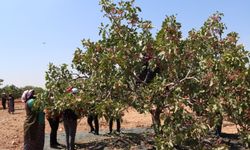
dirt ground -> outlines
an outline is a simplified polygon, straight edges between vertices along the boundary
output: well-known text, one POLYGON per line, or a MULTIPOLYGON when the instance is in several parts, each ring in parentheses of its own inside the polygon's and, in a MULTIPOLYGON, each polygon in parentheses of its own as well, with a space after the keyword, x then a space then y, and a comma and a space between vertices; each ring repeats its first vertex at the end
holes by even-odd
MULTIPOLYGON (((7 110, 3 110, 1 106, 0 109, 0 135, 1 133, 0 142, 0 149, 3 150, 19 150, 23 149, 23 124, 25 117, 25 115, 24 104, 19 101, 21 100, 16 100, 15 103, 15 113, 13 114, 9 114, 7 110)), ((151 119, 150 114, 140 114, 135 111, 136 110, 131 109, 124 113, 125 114, 123 118, 122 126, 122 130, 124 129, 139 128, 150 127, 151 123, 151 119)), ((223 132, 226 133, 237 133, 236 126, 229 122, 224 122, 223 127, 223 132)), ((88 128, 86 118, 82 118, 79 122, 78 124, 77 131, 80 132, 82 131, 87 132, 89 131, 89 126, 88 128)), ((108 131, 108 127, 106 122, 104 118, 100 118, 100 131, 108 131)), ((46 133, 50 133, 50 128, 48 123, 46 119, 46 133)), ((62 124, 60 124, 59 131, 60 132, 64 132, 64 130, 62 124)))

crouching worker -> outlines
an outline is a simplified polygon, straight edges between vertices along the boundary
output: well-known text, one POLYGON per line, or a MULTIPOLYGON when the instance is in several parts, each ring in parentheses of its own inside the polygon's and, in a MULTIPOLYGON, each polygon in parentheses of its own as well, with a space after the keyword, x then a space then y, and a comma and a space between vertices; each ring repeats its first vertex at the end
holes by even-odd
POLYGON ((33 109, 35 100, 34 93, 35 95, 34 90, 31 90, 31 91, 27 93, 27 100, 25 103, 26 116, 24 124, 24 150, 43 150, 44 146, 45 127, 45 121, 44 112, 41 110, 35 110, 33 109))

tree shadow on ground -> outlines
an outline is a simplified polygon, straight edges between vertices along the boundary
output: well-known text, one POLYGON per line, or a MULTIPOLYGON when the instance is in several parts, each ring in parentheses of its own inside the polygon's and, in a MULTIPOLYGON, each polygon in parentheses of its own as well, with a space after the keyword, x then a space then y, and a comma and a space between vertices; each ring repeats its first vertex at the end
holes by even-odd
POLYGON ((242 142, 240 138, 240 135, 239 134, 235 134, 221 133, 220 136, 215 135, 211 135, 207 138, 203 140, 203 143, 207 146, 212 148, 213 147, 217 145, 223 145, 227 146, 229 150, 245 150, 246 148, 242 142))
POLYGON ((221 132, 220 137, 228 139, 237 140, 239 140, 240 136, 237 134, 230 134, 226 133, 222 133, 221 132))
MULTIPOLYGON (((154 134, 147 132, 139 133, 135 133, 131 132, 133 133, 112 134, 107 134, 101 135, 108 138, 81 143, 77 143, 76 146, 77 149, 83 149, 100 150, 104 150, 122 149, 127 150, 131 149, 142 150, 148 149, 146 150, 154 150, 156 149, 154 141, 154 134)), ((222 145, 226 146, 229 150, 246 150, 246 147, 242 144, 240 136, 237 134, 231 134, 223 133, 219 136, 217 136, 212 133, 200 141, 202 143, 195 143, 201 145, 205 146, 202 148, 207 149, 211 149, 222 146, 222 145)), ((188 150, 192 147, 180 146, 175 146, 175 150, 188 150)), ((195 144, 192 142, 194 141, 188 141, 192 143, 191 145, 195 144)))
POLYGON ((106 150, 111 149, 129 149, 133 148, 138 149, 150 149, 146 143, 144 142, 148 140, 147 138, 146 140, 145 134, 141 133, 122 133, 124 134, 114 135, 104 135, 106 136, 110 136, 110 138, 102 140, 86 143, 76 144, 77 148, 82 149, 102 150, 104 149, 106 150))
POLYGON ((222 138, 222 143, 223 143, 229 146, 229 150, 241 150, 245 149, 243 144, 242 143, 240 139, 240 136, 237 134, 231 134, 225 133, 221 133, 220 137, 222 138))

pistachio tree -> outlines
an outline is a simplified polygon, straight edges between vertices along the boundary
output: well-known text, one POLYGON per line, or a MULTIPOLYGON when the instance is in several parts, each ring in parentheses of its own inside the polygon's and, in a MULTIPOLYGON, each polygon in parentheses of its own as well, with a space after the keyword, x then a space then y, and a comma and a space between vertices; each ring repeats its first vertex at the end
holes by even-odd
MULTIPOLYGON (((134 1, 121 1, 116 3, 110 0, 100 0, 102 10, 107 21, 99 27, 100 38, 97 42, 90 39, 82 40, 83 48, 76 48, 72 62, 72 68, 68 69, 66 64, 58 67, 51 64, 46 74, 46 86, 48 93, 40 96, 42 100, 47 98, 51 91, 57 102, 52 106, 60 111, 69 108, 82 112, 87 112, 94 107, 95 112, 102 116, 117 116, 128 107, 133 107, 139 112, 150 112, 152 116, 152 121, 155 137, 155 143, 158 149, 169 149, 178 148, 197 149, 204 148, 203 140, 213 129, 220 130, 223 118, 231 119, 235 123, 240 126, 239 130, 242 134, 245 141, 249 142, 248 134, 249 124, 249 73, 249 54, 243 45, 238 44, 238 34, 234 32, 224 35, 226 27, 222 20, 223 14, 218 12, 209 17, 200 29, 192 29, 186 38, 182 36, 181 25, 174 16, 167 16, 163 22, 161 28, 155 37, 151 34, 152 23, 139 17, 141 9, 135 6, 134 1), (69 87, 79 87, 79 92, 77 96, 73 96, 65 91, 69 87)), ((48 103, 47 107, 51 107, 48 103)))
POLYGON ((100 31, 101 40, 94 42, 87 40, 82 41, 84 47, 86 51, 80 49, 76 49, 73 61, 74 67, 82 74, 87 74, 88 78, 85 82, 84 97, 89 99, 89 101, 95 101, 92 103, 96 103, 96 109, 100 114, 104 113, 113 113, 113 115, 119 114, 128 106, 134 106, 142 111, 146 111, 140 107, 136 107, 141 104, 136 100, 137 82, 139 79, 137 75, 142 69, 143 63, 141 58, 147 50, 147 46, 152 42, 151 33, 148 31, 152 28, 150 22, 139 19, 138 14, 141 11, 139 7, 133 7, 133 1, 127 2, 122 1, 117 4, 115 4, 110 1, 102 0, 104 1, 100 1, 104 15, 109 20, 110 24, 101 24, 100 31), (106 108, 116 108, 111 110, 114 112, 108 112, 102 111, 106 108))

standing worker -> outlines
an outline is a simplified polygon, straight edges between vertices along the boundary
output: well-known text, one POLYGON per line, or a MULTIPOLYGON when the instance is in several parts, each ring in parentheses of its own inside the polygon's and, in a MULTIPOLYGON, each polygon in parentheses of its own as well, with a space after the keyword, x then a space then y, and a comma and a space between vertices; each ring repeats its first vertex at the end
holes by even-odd
POLYGON ((2 103, 3 109, 6 109, 6 105, 7 97, 6 93, 2 93, 2 103))
POLYGON ((120 118, 115 118, 111 117, 109 121, 109 133, 112 134, 113 124, 114 118, 116 121, 117 128, 116 129, 117 133, 120 133, 121 132, 120 127, 121 129, 121 118, 119 117, 120 118))
POLYGON ((90 133, 92 133, 96 135, 99 135, 99 122, 97 113, 95 111, 95 104, 91 104, 90 111, 88 112, 87 121, 87 122, 90 127, 90 133), (93 124, 94 121, 94 126, 93 124))
MULTIPOLYGON (((60 114, 56 111, 58 110, 52 109, 46 109, 46 117, 48 121, 51 128, 50 137, 50 147, 52 148, 56 148, 61 145, 57 142, 57 133, 59 125, 60 119, 60 114)), ((54 98, 52 95, 49 99, 49 102, 51 106, 54 106, 54 98)))
POLYGON ((10 114, 14 114, 14 109, 15 111, 14 106, 14 98, 12 94, 9 94, 8 101, 8 107, 9 105, 8 111, 10 114))
MULTIPOLYGON (((74 150, 75 148, 75 138, 77 127, 77 118, 78 118, 75 112, 71 109, 67 109, 63 111, 62 115, 63 123, 66 135, 66 149, 69 150, 74 150)), ((77 88, 70 88, 72 89, 68 92, 70 92, 74 95, 78 92, 77 88)))
POLYGON ((44 112, 41 110, 38 111, 33 109, 33 106, 35 101, 34 90, 31 90, 31 91, 27 93, 27 99, 25 103, 26 117, 24 124, 24 150, 43 150, 44 146, 45 130, 45 123, 44 112))

